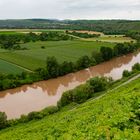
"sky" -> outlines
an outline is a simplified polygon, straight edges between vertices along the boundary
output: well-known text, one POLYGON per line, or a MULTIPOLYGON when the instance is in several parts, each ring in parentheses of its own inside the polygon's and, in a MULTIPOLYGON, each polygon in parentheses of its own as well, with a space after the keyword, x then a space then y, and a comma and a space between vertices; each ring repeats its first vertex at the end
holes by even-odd
POLYGON ((0 0, 0 19, 19 19, 36 18, 57 19, 135 19, 140 20, 140 0, 0 0))

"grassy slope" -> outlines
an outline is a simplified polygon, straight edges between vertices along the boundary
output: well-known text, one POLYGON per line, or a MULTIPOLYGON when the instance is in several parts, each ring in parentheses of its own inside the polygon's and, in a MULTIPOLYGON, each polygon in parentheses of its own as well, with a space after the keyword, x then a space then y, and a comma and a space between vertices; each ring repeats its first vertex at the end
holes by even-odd
POLYGON ((15 65, 2 60, 0 60, 0 73, 4 73, 11 74, 9 73, 17 74, 22 72, 25 71, 24 69, 20 68, 19 67, 15 65))
POLYGON ((33 42, 21 45, 24 47, 30 48, 28 49, 30 50, 26 50, 7 52, 2 52, 2 54, 0 50, 0 58, 1 58, 8 61, 32 70, 36 69, 39 67, 44 67, 45 65, 47 55, 48 56, 55 56, 59 62, 68 61, 75 61, 81 56, 85 55, 89 55, 94 51, 99 51, 99 50, 101 46, 107 46, 112 47, 115 45, 112 43, 94 42, 92 41, 83 41, 76 40, 72 41, 55 41, 41 42, 37 42, 33 43, 33 42), (45 49, 41 49, 41 46, 45 46, 46 47, 45 49))
POLYGON ((39 121, 33 121, 29 123, 25 124, 21 124, 17 126, 7 129, 0 131, 0 140, 14 140, 18 139, 23 140, 31 140, 35 139, 39 140, 46 139, 61 139, 68 140, 72 139, 76 140, 95 139, 109 139, 110 136, 114 136, 114 140, 127 139, 133 139, 138 140, 140 137, 140 135, 136 127, 134 128, 127 128, 122 131, 118 128, 118 124, 126 124, 132 114, 131 109, 132 109, 131 105, 135 97, 139 99, 140 95, 140 78, 116 90, 110 92, 105 96, 97 100, 91 100, 81 105, 76 109, 69 111, 64 110, 55 114, 45 118, 39 121))

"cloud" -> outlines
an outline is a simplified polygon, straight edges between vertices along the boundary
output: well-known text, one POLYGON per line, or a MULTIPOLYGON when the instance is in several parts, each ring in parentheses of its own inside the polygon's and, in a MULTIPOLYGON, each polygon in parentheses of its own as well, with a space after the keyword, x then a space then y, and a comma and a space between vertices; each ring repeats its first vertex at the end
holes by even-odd
POLYGON ((121 19, 119 18, 128 19, 140 19, 140 0, 0 0, 0 17, 1 19, 14 18, 52 18, 67 19, 71 18, 72 19, 82 19, 86 18, 93 19, 105 19, 107 18, 112 19, 116 18, 121 19))

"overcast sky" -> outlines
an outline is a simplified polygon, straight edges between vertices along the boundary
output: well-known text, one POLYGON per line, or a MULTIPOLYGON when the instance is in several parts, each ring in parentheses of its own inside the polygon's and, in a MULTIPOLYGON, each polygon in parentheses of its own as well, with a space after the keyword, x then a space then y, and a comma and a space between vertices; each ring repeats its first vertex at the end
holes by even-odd
POLYGON ((0 19, 10 19, 35 18, 48 18, 67 19, 136 19, 140 20, 140 0, 0 0, 0 19))

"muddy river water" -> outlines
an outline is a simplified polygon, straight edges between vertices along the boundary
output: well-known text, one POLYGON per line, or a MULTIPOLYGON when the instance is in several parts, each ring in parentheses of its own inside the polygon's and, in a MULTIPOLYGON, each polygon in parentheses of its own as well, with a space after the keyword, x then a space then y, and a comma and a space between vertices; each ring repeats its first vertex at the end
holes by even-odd
POLYGON ((103 63, 78 72, 69 74, 65 76, 45 81, 37 82, 31 85, 27 85, 17 88, 4 91, 0 92, 0 111, 6 113, 8 117, 8 119, 18 118, 23 114, 27 114, 32 111, 39 111, 47 106, 56 105, 58 100, 60 100, 61 97, 63 93, 64 92, 68 90, 72 89, 81 84, 85 83, 88 79, 99 75, 110 76, 114 79, 116 80, 121 78, 122 77, 122 73, 125 69, 130 70, 133 65, 138 62, 140 63, 140 53, 134 53, 136 54, 131 54, 124 56, 112 59, 112 60, 103 63))

